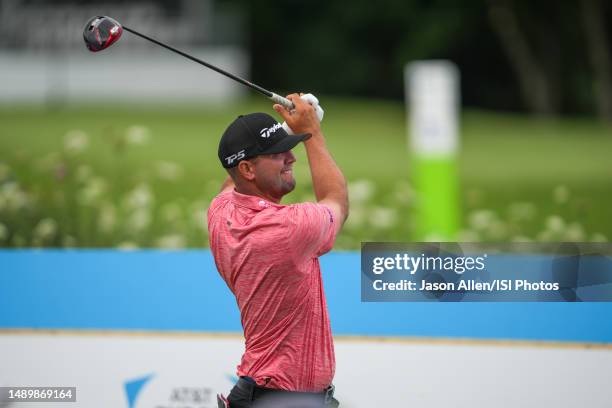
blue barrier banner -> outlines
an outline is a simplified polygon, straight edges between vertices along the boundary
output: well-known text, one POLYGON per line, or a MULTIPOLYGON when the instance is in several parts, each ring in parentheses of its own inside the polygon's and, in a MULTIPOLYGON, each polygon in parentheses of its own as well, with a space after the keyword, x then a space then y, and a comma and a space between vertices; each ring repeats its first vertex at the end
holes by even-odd
MULTIPOLYGON (((235 299, 216 270, 210 250, 163 251, 155 250, 122 251, 107 249, 63 250, 0 250, 0 332, 5 329, 194 331, 242 333, 241 321, 235 299)), ((325 292, 334 335, 397 336, 519 340, 540 340, 612 343, 612 302, 501 302, 493 303, 471 302, 365 302, 361 300, 361 256, 359 252, 336 251, 320 258, 325 292)))
POLYGON ((361 286, 362 302, 431 302, 569 302, 612 301, 612 245, 599 243, 563 243, 557 244, 525 243, 503 244, 443 243, 363 243, 361 254, 361 286))

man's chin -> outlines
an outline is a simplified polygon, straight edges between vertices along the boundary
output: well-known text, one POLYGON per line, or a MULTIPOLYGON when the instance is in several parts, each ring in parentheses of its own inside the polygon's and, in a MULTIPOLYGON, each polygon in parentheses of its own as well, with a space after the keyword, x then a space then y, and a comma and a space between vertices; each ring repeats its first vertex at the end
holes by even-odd
POLYGON ((295 179, 290 180, 292 181, 288 181, 284 183, 283 184, 283 189, 284 195, 289 193, 293 191, 294 190, 296 186, 296 182, 295 179))

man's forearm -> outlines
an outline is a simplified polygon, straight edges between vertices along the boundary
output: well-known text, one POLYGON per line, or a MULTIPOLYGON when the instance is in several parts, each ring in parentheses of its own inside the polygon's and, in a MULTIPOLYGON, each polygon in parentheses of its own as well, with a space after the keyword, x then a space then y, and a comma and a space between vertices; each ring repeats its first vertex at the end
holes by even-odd
POLYGON ((297 94, 291 94, 286 97, 294 103, 294 110, 289 110, 279 104, 275 104, 274 108, 285 120, 287 124, 296 134, 303 133, 308 133, 312 135, 308 140, 304 141, 310 166, 314 191, 318 202, 324 201, 332 207, 334 212, 342 221, 337 225, 342 226, 348 215, 348 192, 344 176, 332 157, 326 146, 315 109, 305 101, 297 94))
POLYGON ((346 179, 334 160, 326 146, 324 135, 320 132, 314 132, 310 139, 304 142, 310 167, 314 191, 317 201, 328 199, 332 199, 340 204, 342 213, 345 219, 348 212, 348 195, 346 179))

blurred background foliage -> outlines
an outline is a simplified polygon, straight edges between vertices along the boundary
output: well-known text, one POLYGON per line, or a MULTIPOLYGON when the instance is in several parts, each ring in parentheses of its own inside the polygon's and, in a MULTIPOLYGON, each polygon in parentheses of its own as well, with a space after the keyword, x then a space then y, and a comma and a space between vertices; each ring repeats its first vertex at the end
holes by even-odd
MULTIPOLYGON (((136 19, 135 27, 152 34, 148 25, 165 23, 157 36, 179 47, 185 40, 203 46, 235 45, 246 51, 250 80, 279 92, 310 91, 318 95, 326 111, 323 127, 331 150, 349 180, 352 213, 337 243, 340 249, 358 249, 362 241, 408 241, 414 239, 414 209, 420 194, 412 186, 406 135, 403 68, 407 62, 425 59, 453 60, 461 72, 462 113, 459 161, 462 221, 459 241, 607 241, 612 234, 610 206, 612 199, 612 130, 612 70, 610 62, 610 3, 598 0, 525 2, 508 0, 422 1, 257 1, 235 0, 130 2, 3 0, 0 9, 0 50, 43 52, 39 40, 24 40, 18 28, 30 20, 36 8, 41 19, 55 11, 67 19, 66 42, 49 38, 44 46, 54 52, 85 52, 79 35, 87 15, 113 13, 111 6, 123 6, 126 16, 136 19)), ((0 107, 0 247, 150 247, 175 248, 208 246, 204 214, 225 176, 216 155, 219 135, 238 113, 271 110, 268 101, 245 91, 249 97, 214 104, 207 100, 171 101, 106 101, 93 94, 85 103, 49 98, 33 105, 5 98, 0 107)), ((296 168, 298 186, 287 202, 313 199, 304 151, 299 147, 296 168)), ((121 46, 130 51, 141 43, 127 39, 121 46)), ((177 81, 170 72, 158 81, 177 81)), ((153 56, 166 52, 148 48, 153 56)), ((194 88, 208 85, 193 82, 194 88)))
MULTIPOLYGON (((215 155, 219 136, 237 112, 266 111, 270 105, 262 98, 254 98, 230 109, 203 107, 162 110, 151 108, 143 110, 74 108, 57 111, 16 109, 0 112, 0 150, 7 152, 0 161, 0 246, 118 247, 127 248, 150 247, 175 248, 207 246, 206 209, 226 176, 215 155)), ((459 161, 462 203, 462 229, 457 239, 467 241, 606 241, 612 233, 609 203, 612 199, 610 157, 612 138, 603 136, 608 128, 589 119, 530 119, 520 115, 467 110, 462 117, 462 147, 459 161)), ((326 97, 324 127, 330 149, 350 182, 351 214, 337 244, 338 249, 359 249, 361 241, 409 241, 414 239, 414 207, 420 197, 410 181, 410 162, 406 144, 405 116, 403 103, 326 97)), ((286 202, 314 200, 304 148, 298 146, 295 173, 299 185, 286 202)))
MULTIPOLYGON (((403 95, 402 69, 407 61, 423 59, 449 59, 457 64, 461 72, 463 103, 467 106, 548 114, 599 112, 596 106, 603 104, 605 108, 602 114, 608 120, 612 117, 608 99, 612 97, 610 56, 610 31, 611 3, 598 0, 582 0, 566 2, 547 0, 532 2, 506 0, 420 1, 416 0, 354 1, 292 0, 284 2, 269 0, 251 1, 237 0, 244 7, 248 30, 248 47, 251 51, 253 80, 290 90, 298 89, 319 90, 334 94, 401 99, 403 95), (611 95, 602 97, 605 101, 599 101, 599 93, 611 95)), ((236 5, 236 0, 223 0, 236 5)))

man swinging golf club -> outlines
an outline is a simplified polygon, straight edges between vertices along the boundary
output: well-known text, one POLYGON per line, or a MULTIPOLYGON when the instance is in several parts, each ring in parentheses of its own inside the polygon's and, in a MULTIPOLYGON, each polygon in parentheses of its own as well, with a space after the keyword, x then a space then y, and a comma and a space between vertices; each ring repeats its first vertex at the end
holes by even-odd
POLYGON ((218 271, 236 298, 246 341, 245 351, 237 368, 239 379, 226 400, 219 395, 219 406, 234 408, 261 407, 335 407, 339 404, 333 397, 332 381, 335 370, 334 349, 318 257, 329 251, 348 214, 348 196, 345 178, 327 149, 315 108, 297 93, 287 97, 295 107, 290 110, 278 104, 273 105, 294 135, 288 134, 283 126, 266 113, 256 113, 240 116, 232 122, 221 137, 218 153, 222 165, 230 173, 220 193, 211 203, 208 213, 208 225, 210 244, 218 271), (282 197, 293 190, 296 183, 292 170, 295 157, 291 150, 301 141, 305 143, 316 201, 287 205, 281 205, 282 197))

